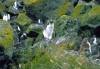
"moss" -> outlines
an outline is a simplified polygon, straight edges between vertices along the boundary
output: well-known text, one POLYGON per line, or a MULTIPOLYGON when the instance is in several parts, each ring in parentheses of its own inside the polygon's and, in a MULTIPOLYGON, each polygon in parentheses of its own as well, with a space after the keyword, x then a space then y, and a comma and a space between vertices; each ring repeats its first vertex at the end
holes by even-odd
POLYGON ((66 14, 68 11, 70 7, 71 10, 71 3, 67 2, 69 3, 66 2, 61 5, 59 5, 59 6, 55 11, 56 16, 59 17, 66 14))
POLYGON ((80 17, 80 18, 82 25, 91 24, 95 24, 93 25, 99 24, 100 18, 100 9, 99 11, 100 7, 99 5, 94 5, 96 6, 92 6, 94 7, 87 13, 80 17))
POLYGON ((90 15, 88 16, 91 16, 100 15, 100 5, 95 5, 90 11, 88 14, 90 15))
POLYGON ((78 4, 74 9, 72 15, 72 16, 76 18, 80 16, 81 14, 80 15, 81 11, 81 10, 84 6, 84 4, 78 4))
POLYGON ((4 46, 6 48, 10 47, 11 45, 12 47, 13 41, 13 31, 9 23, 4 21, 0 20, 0 44, 4 46))
POLYGON ((94 27, 98 25, 100 25, 99 23, 100 21, 100 15, 96 15, 90 16, 88 14, 81 17, 81 25, 86 25, 91 24, 93 26, 94 24, 94 27))
POLYGON ((29 47, 32 46, 33 40, 32 38, 27 38, 25 41, 25 46, 29 47))
POLYGON ((41 3, 43 0, 24 0, 24 2, 26 5, 37 4, 41 3))
POLYGON ((24 13, 20 13, 17 18, 16 21, 18 23, 23 26, 26 25, 28 25, 32 23, 32 20, 24 13))
POLYGON ((27 9, 30 11, 26 12, 30 14, 30 15, 34 15, 38 18, 43 19, 43 20, 47 18, 58 18, 58 17, 63 15, 67 13, 68 11, 69 13, 69 8, 72 7, 72 4, 66 0, 61 0, 63 1, 59 0, 55 1, 57 0, 44 0, 42 1, 38 4, 32 4, 27 7, 27 9))
POLYGON ((0 13, 4 11, 5 10, 5 6, 0 2, 0 13))
POLYGON ((80 16, 82 16, 90 11, 92 7, 89 5, 84 4, 86 3, 78 3, 78 4, 74 9, 72 15, 72 16, 76 18, 80 18, 80 16))
POLYGON ((73 7, 71 3, 65 0, 62 4, 58 5, 58 7, 54 10, 51 12, 54 14, 49 17, 56 18, 57 18, 67 14, 70 15, 71 11, 72 11, 73 7), (70 9, 69 10, 69 8, 70 8, 70 9))

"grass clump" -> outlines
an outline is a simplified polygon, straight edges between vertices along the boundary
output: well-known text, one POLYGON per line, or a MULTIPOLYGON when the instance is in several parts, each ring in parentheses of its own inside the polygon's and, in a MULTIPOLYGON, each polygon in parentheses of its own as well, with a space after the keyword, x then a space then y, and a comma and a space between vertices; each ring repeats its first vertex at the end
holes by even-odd
POLYGON ((78 52, 70 50, 66 50, 63 48, 59 46, 51 45, 45 48, 41 47, 42 48, 38 47, 34 50, 37 50, 35 52, 36 54, 32 61, 30 61, 24 64, 22 64, 22 69, 34 69, 32 68, 37 69, 95 69, 96 66, 96 69, 99 69, 100 67, 99 65, 91 63, 88 59, 88 58, 83 55, 75 54, 78 52))

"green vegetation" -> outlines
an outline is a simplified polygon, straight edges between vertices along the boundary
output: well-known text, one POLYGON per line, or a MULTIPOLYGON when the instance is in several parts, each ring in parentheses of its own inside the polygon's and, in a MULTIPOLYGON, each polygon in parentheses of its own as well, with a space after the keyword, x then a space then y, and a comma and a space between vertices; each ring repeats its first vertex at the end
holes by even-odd
POLYGON ((23 26, 26 25, 27 25, 31 24, 32 20, 24 13, 20 13, 17 18, 16 21, 18 23, 23 26))
POLYGON ((0 2, 0 13, 4 11, 5 10, 5 6, 0 2))
POLYGON ((27 5, 29 5, 34 4, 32 5, 37 4, 38 4, 44 1, 42 0, 24 0, 24 3, 27 5))
POLYGON ((0 45, 2 45, 6 48, 10 48, 8 47, 12 46, 13 42, 13 30, 9 23, 10 22, 8 22, 1 20, 0 21, 0 45))
POLYGON ((84 56, 82 55, 78 56, 80 55, 75 55, 74 52, 70 51, 67 50, 67 51, 63 48, 58 46, 54 47, 56 46, 50 46, 46 48, 37 48, 35 52, 36 54, 33 60, 28 62, 29 63, 23 64, 22 65, 22 69, 34 69, 32 68, 37 69, 96 69, 94 68, 99 69, 100 67, 99 65, 96 65, 88 61, 88 59, 84 56))
MULTIPOLYGON (((100 5, 95 3, 95 6, 94 4, 89 5, 89 4, 84 2, 80 3, 78 3, 74 8, 73 3, 74 3, 73 0, 17 0, 22 3, 23 3, 18 10, 14 10, 12 9, 15 0, 6 0, 3 2, 0 1, 0 17, 1 19, 4 13, 6 12, 4 11, 10 12, 11 16, 11 18, 9 21, 5 21, 2 19, 0 21, 0 45, 4 47, 6 49, 5 53, 7 54, 11 54, 9 56, 11 59, 14 54, 17 58, 16 61, 17 59, 18 64, 21 64, 21 68, 19 69, 100 69, 100 63, 99 61, 95 62, 97 58, 95 58, 93 54, 89 53, 88 47, 86 50, 81 52, 86 54, 81 54, 80 49, 81 44, 83 39, 86 38, 90 41, 91 45, 94 46, 93 44, 93 39, 90 34, 94 35, 90 32, 93 31, 98 26, 100 26, 100 5), (49 23, 54 23, 54 27, 53 38, 50 40, 45 39, 43 36, 43 31, 49 23), (24 33, 28 34, 30 31, 34 31, 39 34, 37 35, 32 34, 34 33, 32 33, 27 36, 24 35, 22 38, 22 34, 24 33), (88 26, 94 29, 91 30, 87 29, 86 30, 87 27, 88 26), (41 21, 41 23, 39 25, 38 20, 39 18, 41 21), (86 27, 81 30, 79 29, 84 26, 86 26, 86 27), (82 31, 79 34, 79 30, 82 31), (34 36, 31 37, 31 35, 35 35, 34 36)), ((16 67, 15 63, 12 63, 12 69, 16 69, 16 67)), ((98 43, 99 42, 100 45, 100 39, 97 39, 98 43)), ((97 46, 95 46, 95 47, 99 47, 97 46)), ((86 0, 89 1, 91 0, 86 0)), ((88 42, 84 43, 85 44, 88 42)), ((98 52, 97 50, 95 51, 98 52)), ((97 53, 95 54, 98 55, 97 53)))
POLYGON ((74 9, 72 15, 72 16, 76 18, 80 17, 81 13, 80 15, 81 12, 81 9, 84 8, 85 5, 83 4, 78 4, 74 9))
POLYGON ((82 25, 90 24, 94 24, 94 26, 96 21, 96 24, 100 24, 98 23, 99 21, 100 15, 99 11, 100 12, 99 8, 100 10, 100 6, 97 5, 93 7, 90 11, 86 13, 82 16, 81 15, 81 19, 82 25))

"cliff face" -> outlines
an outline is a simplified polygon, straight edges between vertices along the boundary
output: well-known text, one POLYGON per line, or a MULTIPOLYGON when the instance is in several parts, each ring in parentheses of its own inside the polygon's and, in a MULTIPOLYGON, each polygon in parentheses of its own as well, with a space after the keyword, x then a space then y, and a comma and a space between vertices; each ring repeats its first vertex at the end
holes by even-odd
MULTIPOLYGON (((7 53, 7 56, 11 62, 5 63, 2 65, 9 67, 11 68, 9 69, 17 69, 15 68, 24 69, 73 69, 98 69, 100 68, 99 63, 100 65, 100 51, 99 47, 100 43, 100 7, 99 0, 15 0, 0 0, 0 47, 5 49, 0 49, 0 54, 3 54, 0 56, 0 61, 4 60, 1 57, 2 55, 4 58, 7 53), (48 34, 48 37, 52 35, 52 36, 51 40, 45 37, 44 36, 48 34), (53 30, 51 25, 55 25, 53 30), (10 18, 7 17, 8 13, 10 16, 10 18), (45 30, 45 35, 44 35, 43 31, 45 30), (50 35, 49 33, 53 32, 50 35), (3 17, 6 16, 6 18, 3 17), (11 65, 6 65, 9 64, 11 65)), ((4 66, 0 66, 0 68, 4 69, 6 67, 2 68, 4 66)), ((7 59, 6 57, 5 60, 7 59)))

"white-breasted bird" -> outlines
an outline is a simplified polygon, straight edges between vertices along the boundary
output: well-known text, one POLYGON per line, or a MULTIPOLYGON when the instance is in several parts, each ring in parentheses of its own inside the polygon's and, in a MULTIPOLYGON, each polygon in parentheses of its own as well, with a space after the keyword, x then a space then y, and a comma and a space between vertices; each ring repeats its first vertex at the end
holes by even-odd
POLYGON ((89 45, 89 49, 90 53, 92 53, 91 46, 90 42, 88 40, 87 43, 89 45))
POLYGON ((18 10, 18 3, 19 2, 15 1, 13 7, 14 9, 18 10))
POLYGON ((52 39, 52 35, 54 31, 54 23, 50 24, 52 23, 49 23, 46 28, 46 29, 43 30, 44 39, 45 38, 51 40, 52 39))
POLYGON ((39 25, 41 22, 41 20, 39 18, 38 21, 39 25))
POLYGON ((17 30, 20 31, 21 31, 20 27, 18 25, 17 30))
POLYGON ((10 20, 10 14, 4 14, 3 16, 3 20, 6 21, 10 20))
POLYGON ((96 37, 92 38, 94 39, 93 42, 94 45, 97 45, 97 41, 96 37))
POLYGON ((19 68, 21 69, 22 65, 20 64, 19 63, 19 68))
POLYGON ((3 15, 3 20, 7 21, 6 14, 3 15))
POLYGON ((43 25, 43 21, 40 19, 38 19, 38 23, 39 25, 43 25))
POLYGON ((21 38, 26 37, 28 35, 25 33, 24 32, 21 36, 21 38))
POLYGON ((10 20, 10 14, 7 14, 8 20, 10 20))

